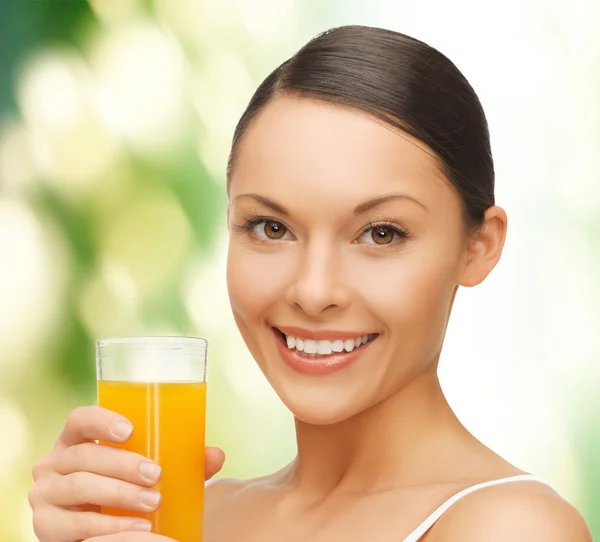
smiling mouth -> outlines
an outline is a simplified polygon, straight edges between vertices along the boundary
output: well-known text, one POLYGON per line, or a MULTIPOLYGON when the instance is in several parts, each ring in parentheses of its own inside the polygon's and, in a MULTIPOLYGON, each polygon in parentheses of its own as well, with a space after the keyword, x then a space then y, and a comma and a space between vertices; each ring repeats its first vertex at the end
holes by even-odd
POLYGON ((354 339, 322 340, 315 340, 287 335, 282 332, 277 328, 273 328, 274 332, 288 349, 303 357, 310 358, 326 358, 330 356, 349 353, 362 348, 377 338, 380 334, 369 334, 358 336, 354 339))

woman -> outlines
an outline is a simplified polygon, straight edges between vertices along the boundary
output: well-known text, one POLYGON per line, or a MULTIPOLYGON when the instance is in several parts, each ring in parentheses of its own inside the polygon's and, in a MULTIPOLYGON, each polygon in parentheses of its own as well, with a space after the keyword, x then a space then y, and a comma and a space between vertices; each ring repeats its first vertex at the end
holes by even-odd
MULTIPOLYGON (((419 41, 391 31, 355 26, 337 28, 317 37, 267 77, 255 94, 236 129, 228 168, 229 230, 228 288, 235 320, 251 353, 276 392, 295 417, 298 455, 286 468, 268 476, 250 481, 218 480, 206 487, 205 542, 242 541, 339 541, 586 542, 592 539, 580 514, 549 487, 491 452, 462 426, 446 402, 437 377, 437 364, 457 287, 472 287, 483 281, 500 260, 508 219, 494 200, 494 173, 486 118, 472 87, 448 58, 419 41)), ((71 541, 85 538, 99 542, 157 542, 164 537, 143 532, 146 526, 131 519, 102 516, 80 505, 109 505, 142 512, 156 508, 159 495, 142 489, 153 485, 161 469, 133 454, 87 443, 89 439, 124 441, 133 428, 117 414, 94 407, 75 410, 68 420, 54 450, 34 466, 35 483, 31 496, 36 532, 42 542, 71 541)), ((206 452, 209 478, 219 470, 225 456, 214 447, 206 452)))

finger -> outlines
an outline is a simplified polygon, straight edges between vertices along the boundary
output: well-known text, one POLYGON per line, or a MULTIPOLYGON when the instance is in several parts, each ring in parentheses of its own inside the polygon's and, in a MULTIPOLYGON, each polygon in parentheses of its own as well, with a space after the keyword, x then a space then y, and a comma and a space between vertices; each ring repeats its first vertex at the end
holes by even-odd
POLYGON ((53 459, 49 454, 37 460, 34 464, 31 470, 33 480, 36 481, 43 475, 53 470, 53 459))
POLYGON ((160 535, 150 533, 128 532, 120 533, 113 535, 93 537, 85 539, 84 542, 178 542, 173 539, 160 535))
POLYGON ((158 491, 123 481, 87 472, 76 472, 65 476, 56 475, 47 476, 38 483, 41 502, 45 502, 55 506, 99 505, 133 511, 144 512, 150 512, 155 510, 160 506, 161 496, 158 491))
POLYGON ((94 443, 84 443, 69 447, 56 455, 54 461, 54 470, 61 475, 66 475, 82 471, 88 472, 149 487, 157 483, 161 475, 161 469, 158 464, 136 453, 94 443))
POLYGON ((225 456, 224 451, 220 449, 215 447, 207 447, 205 454, 206 459, 205 462, 205 479, 207 480, 211 478, 220 471, 223 465, 225 460, 225 456))
POLYGON ((95 537, 133 531, 142 532, 150 532, 152 525, 148 520, 132 517, 120 517, 91 512, 70 511, 65 509, 54 507, 46 507, 34 514, 34 529, 39 539, 46 540, 80 540, 95 537))
POLYGON ((62 448, 78 444, 95 440, 102 440, 114 443, 121 443, 129 439, 133 431, 133 425, 125 418, 119 414, 97 406, 78 407, 70 413, 57 442, 56 447, 62 448))

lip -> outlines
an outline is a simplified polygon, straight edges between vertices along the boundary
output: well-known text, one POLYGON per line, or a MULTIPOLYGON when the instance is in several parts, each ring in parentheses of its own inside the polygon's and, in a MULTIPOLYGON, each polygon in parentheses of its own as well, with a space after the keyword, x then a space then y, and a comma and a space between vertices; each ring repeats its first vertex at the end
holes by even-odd
MULTIPOLYGON (((279 330, 283 332, 283 328, 272 328, 273 334, 282 359, 293 369, 300 373, 312 375, 322 375, 334 373, 344 369, 354 364, 360 356, 364 354, 377 337, 371 341, 349 352, 335 353, 322 358, 309 358, 302 356, 294 349, 289 349, 281 337, 279 330)), ((312 338, 317 334, 314 333, 308 336, 299 334, 300 337, 316 340, 312 338)), ((358 335, 348 336, 348 338, 358 337, 358 335)), ((298 328, 284 328, 288 330, 293 329, 299 330, 298 328)), ((338 334, 336 337, 340 339, 343 337, 338 334)), ((329 340, 324 337, 319 340, 329 340)), ((304 333, 305 330, 300 330, 304 333)))
POLYGON ((318 340, 328 340, 332 341, 337 340, 342 340, 355 339, 370 333, 360 332, 337 331, 331 330, 327 330, 313 331, 304 329, 299 327, 289 326, 278 326, 274 328, 280 331, 286 335, 290 335, 294 337, 298 337, 303 339, 318 340))

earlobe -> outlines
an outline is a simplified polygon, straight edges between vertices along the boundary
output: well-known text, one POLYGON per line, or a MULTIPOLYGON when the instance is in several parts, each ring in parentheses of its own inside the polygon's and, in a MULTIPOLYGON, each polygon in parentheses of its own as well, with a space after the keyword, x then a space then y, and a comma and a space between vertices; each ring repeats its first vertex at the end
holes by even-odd
POLYGON ((465 261, 459 280, 459 285, 467 287, 475 286, 481 283, 495 267, 501 256, 506 236, 507 226, 507 219, 506 212, 500 206, 493 206, 486 210, 483 224, 479 230, 469 239, 465 261))

